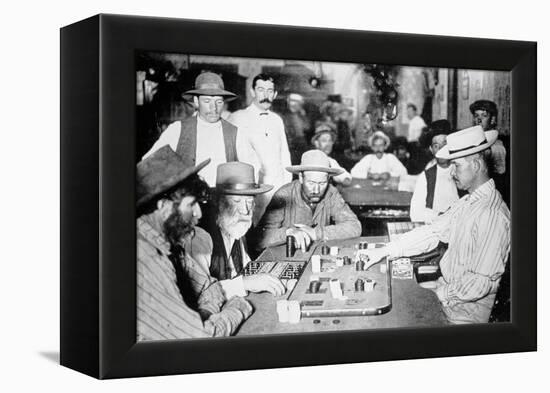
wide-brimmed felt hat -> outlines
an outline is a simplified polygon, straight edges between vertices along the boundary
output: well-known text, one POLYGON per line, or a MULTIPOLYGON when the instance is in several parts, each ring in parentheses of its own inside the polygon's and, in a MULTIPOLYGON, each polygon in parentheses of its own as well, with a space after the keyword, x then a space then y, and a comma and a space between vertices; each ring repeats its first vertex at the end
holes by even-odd
POLYGON ((384 132, 380 131, 376 131, 368 138, 367 142, 368 146, 372 148, 372 145, 375 139, 379 138, 383 139, 385 143, 385 147, 387 148, 391 143, 390 139, 384 132))
POLYGON ((428 132, 430 133, 432 137, 436 135, 448 135, 452 133, 451 126, 450 122, 448 120, 444 119, 440 119, 440 120, 433 121, 428 127, 428 132))
POLYGON ((476 110, 484 110, 486 111, 493 116, 496 116, 498 112, 496 104, 492 101, 488 100, 478 100, 471 104, 469 108, 471 113, 474 114, 476 110))
POLYGON ((228 101, 237 97, 234 93, 225 90, 224 83, 222 79, 219 75, 212 72, 203 72, 197 76, 195 80, 194 89, 184 92, 183 95, 184 98, 189 98, 192 96, 206 95, 211 96, 220 96, 224 97, 226 101, 228 101))
POLYGON ((155 152, 145 159, 139 162, 136 167, 137 191, 137 206, 138 208, 151 201, 156 197, 166 192, 175 187, 191 175, 197 173, 209 163, 210 159, 204 161, 197 165, 193 165, 174 152, 168 144, 155 152))
POLYGON ((452 133, 447 136, 447 144, 436 153, 436 158, 449 160, 467 156, 473 154, 477 153, 486 149, 493 145, 497 139, 498 135, 498 131, 495 130, 484 132, 482 126, 475 126, 452 133))
POLYGON ((337 138, 337 134, 333 127, 326 123, 321 123, 323 124, 320 124, 316 127, 315 132, 311 139, 311 143, 313 144, 320 136, 326 133, 328 133, 332 134, 333 139, 335 142, 337 138))
POLYGON ((286 168, 286 170, 290 172, 295 174, 307 171, 325 172, 331 175, 339 175, 345 171, 341 168, 332 168, 330 165, 330 161, 328 156, 323 152, 319 150, 309 150, 302 154, 301 161, 300 165, 294 165, 286 168))
POLYGON ((242 162, 235 161, 221 164, 217 166, 216 185, 216 191, 224 194, 235 195, 255 195, 265 193, 273 189, 273 185, 256 183, 254 173, 254 168, 252 165, 242 162))

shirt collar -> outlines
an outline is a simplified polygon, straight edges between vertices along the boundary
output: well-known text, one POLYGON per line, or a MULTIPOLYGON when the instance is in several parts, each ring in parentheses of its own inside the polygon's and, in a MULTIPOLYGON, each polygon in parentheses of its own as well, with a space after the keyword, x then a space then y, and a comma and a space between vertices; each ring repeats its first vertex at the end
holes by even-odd
POLYGON ((221 128, 221 119, 218 121, 214 123, 210 123, 202 119, 197 112, 197 117, 196 115, 197 121, 197 127, 206 128, 221 128))
POLYGON ((471 194, 470 195, 469 199, 470 203, 472 203, 489 196, 494 192, 495 188, 495 184, 493 179, 490 179, 480 186, 471 194))
POLYGON ((166 255, 170 255, 170 244, 167 239, 163 235, 158 223, 155 219, 154 214, 150 214, 138 218, 138 227, 142 236, 144 237, 152 244, 161 252, 166 255))
POLYGON ((252 103, 250 106, 252 112, 257 115, 259 116, 263 113, 270 115, 270 110, 264 110, 258 107, 256 104, 252 103))

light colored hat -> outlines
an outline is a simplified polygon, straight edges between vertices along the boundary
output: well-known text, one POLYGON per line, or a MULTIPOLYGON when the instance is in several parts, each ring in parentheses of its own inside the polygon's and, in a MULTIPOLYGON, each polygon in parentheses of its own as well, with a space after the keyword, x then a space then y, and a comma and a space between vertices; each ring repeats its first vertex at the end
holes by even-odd
POLYGON ((337 134, 333 127, 327 123, 320 123, 315 130, 315 132, 311 139, 311 143, 313 144, 322 134, 328 133, 332 134, 332 137, 335 142, 337 138, 337 134))
POLYGON ((485 150, 495 143, 498 136, 498 131, 495 130, 484 132, 482 126, 475 126, 452 133, 447 136, 447 144, 436 153, 436 158, 449 160, 467 156, 485 150))
POLYGON ((167 144, 137 164, 136 168, 137 188, 136 186, 137 202, 138 208, 149 202, 178 185, 188 177, 198 172, 210 162, 210 158, 197 165, 193 165, 190 161, 183 158, 174 152, 167 144))
POLYGON ((270 191, 273 187, 272 185, 264 184, 259 184, 255 183, 254 168, 252 165, 246 163, 234 161, 218 165, 216 179, 216 190, 221 193, 233 195, 255 195, 264 193, 270 191))
POLYGON ((303 103, 304 101, 304 99, 302 95, 295 93, 290 93, 288 97, 289 100, 296 101, 303 103))
POLYGON ((288 167, 286 167, 286 170, 292 173, 300 173, 306 171, 325 172, 331 175, 339 175, 345 171, 341 168, 331 168, 329 159, 327 155, 323 152, 317 149, 306 151, 302 156, 300 165, 296 165, 288 167))
POLYGON ((372 147, 372 145, 375 139, 380 138, 384 140, 385 145, 386 149, 390 144, 391 143, 390 139, 384 132, 380 131, 376 131, 369 137, 367 142, 369 147, 373 148, 372 147))
POLYGON ((222 79, 219 75, 212 72, 203 72, 196 77, 195 82, 194 89, 184 92, 183 95, 184 98, 188 98, 191 96, 207 95, 210 96, 221 96, 228 100, 236 98, 235 94, 224 89, 224 83, 222 79))

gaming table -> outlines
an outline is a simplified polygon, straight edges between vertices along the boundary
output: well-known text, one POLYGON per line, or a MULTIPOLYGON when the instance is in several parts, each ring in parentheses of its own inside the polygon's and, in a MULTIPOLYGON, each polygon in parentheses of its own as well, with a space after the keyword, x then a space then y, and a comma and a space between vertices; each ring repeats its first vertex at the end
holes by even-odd
MULTIPOLYGON (((330 241, 323 244, 313 244, 305 254, 299 251, 291 258, 286 257, 286 245, 267 248, 256 261, 283 261, 285 266, 296 262, 298 266, 303 265, 300 277, 293 290, 280 297, 275 297, 268 293, 250 294, 247 298, 253 306, 255 311, 248 320, 243 323, 236 335, 275 334, 326 331, 405 327, 419 327, 445 325, 447 322, 436 295, 430 290, 420 287, 414 279, 401 279, 391 278, 391 300, 387 296, 387 286, 386 277, 391 277, 391 273, 384 273, 379 264, 374 265, 364 272, 357 272, 353 265, 338 268, 339 276, 345 294, 351 295, 349 299, 339 304, 350 304, 350 302, 357 301, 353 286, 358 277, 375 280, 376 284, 375 289, 367 295, 360 293, 359 298, 366 298, 370 306, 383 307, 390 300, 391 308, 382 310, 380 315, 355 316, 338 315, 305 317, 304 310, 317 310, 313 299, 322 299, 325 305, 330 306, 338 301, 332 300, 328 288, 328 283, 324 284, 324 292, 313 294, 310 291, 311 276, 317 274, 312 272, 311 256, 321 254, 320 248, 324 245, 328 247, 338 246, 339 255, 348 255, 362 243, 375 244, 380 245, 388 241, 387 237, 364 237, 351 239, 330 241), (300 302, 303 316, 298 323, 278 322, 277 301, 282 299, 296 300, 300 302)), ((294 270, 287 267, 283 274, 294 273, 294 270)))
POLYGON ((408 209, 412 196, 412 192, 399 191, 391 189, 385 182, 368 179, 363 179, 353 178, 351 184, 347 186, 338 186, 339 190, 344 200, 351 206, 366 206, 389 207, 400 207, 408 209))

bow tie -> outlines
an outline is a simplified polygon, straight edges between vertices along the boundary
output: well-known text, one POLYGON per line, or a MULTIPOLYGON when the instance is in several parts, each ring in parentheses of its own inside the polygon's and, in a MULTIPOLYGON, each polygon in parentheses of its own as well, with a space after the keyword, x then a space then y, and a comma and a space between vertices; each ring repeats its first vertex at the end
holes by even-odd
POLYGON ((260 116, 264 115, 268 115, 268 112, 262 112, 261 111, 260 116))

